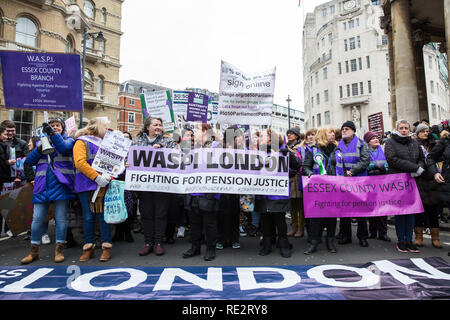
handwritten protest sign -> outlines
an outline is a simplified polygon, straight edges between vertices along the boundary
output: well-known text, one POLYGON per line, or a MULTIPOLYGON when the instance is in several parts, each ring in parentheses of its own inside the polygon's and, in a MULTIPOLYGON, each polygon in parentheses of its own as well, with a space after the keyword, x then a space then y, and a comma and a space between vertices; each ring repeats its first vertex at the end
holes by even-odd
POLYGON ((246 74, 227 62, 222 61, 221 65, 220 86, 218 113, 218 123, 232 125, 271 125, 272 110, 276 68, 264 72, 252 74, 246 74))
POLYGON ((220 193, 243 194, 274 195, 289 196, 288 158, 276 153, 267 154, 266 152, 232 149, 212 149, 208 148, 191 150, 187 152, 175 149, 154 149, 150 147, 134 146, 129 150, 128 161, 130 165, 126 172, 125 188, 129 190, 142 191, 156 191, 174 193, 220 193))
POLYGON ((147 92, 141 95, 141 101, 143 113, 145 117, 149 117, 149 116, 162 118, 163 122, 163 127, 165 131, 170 132, 175 129, 175 123, 174 114, 172 108, 172 103, 171 90, 160 90, 162 91, 147 92))
POLYGON ((97 153, 92 164, 92 168, 100 172, 105 173, 117 178, 121 174, 125 168, 124 161, 128 153, 128 151, 131 145, 132 141, 124 136, 121 132, 117 131, 107 131, 100 145, 97 153))
POLYGON ((314 175, 309 178, 304 176, 303 178, 303 195, 305 214, 305 218, 340 217, 362 217, 410 214, 414 214, 423 212, 423 206, 415 180, 407 173, 398 174, 358 177, 347 177, 320 175, 314 175))
POLYGON ((66 131, 68 136, 69 135, 73 132, 77 130, 77 124, 76 126, 75 116, 73 116, 69 118, 65 121, 66 131))

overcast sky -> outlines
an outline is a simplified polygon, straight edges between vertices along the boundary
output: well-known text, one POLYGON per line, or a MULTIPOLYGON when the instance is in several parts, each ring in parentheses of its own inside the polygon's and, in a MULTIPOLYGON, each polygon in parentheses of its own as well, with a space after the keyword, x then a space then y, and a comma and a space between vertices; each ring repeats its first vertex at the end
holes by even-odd
POLYGON ((291 107, 303 110, 303 92, 301 58, 302 17, 327 0, 303 0, 300 8, 298 0, 126 0, 123 5, 122 16, 121 61, 120 82, 132 79, 146 82, 159 84, 175 89, 184 89, 188 87, 202 88, 219 93, 220 65, 221 60, 227 61, 245 73, 264 71, 276 66, 276 74, 274 103, 287 105, 286 100, 289 94, 292 100, 291 107))

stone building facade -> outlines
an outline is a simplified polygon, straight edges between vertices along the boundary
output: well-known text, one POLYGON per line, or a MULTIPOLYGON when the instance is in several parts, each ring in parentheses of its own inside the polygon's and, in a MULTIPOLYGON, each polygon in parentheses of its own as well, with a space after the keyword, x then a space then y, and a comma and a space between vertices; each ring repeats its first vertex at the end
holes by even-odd
MULTIPOLYGON (((118 94, 120 62, 121 18, 123 0, 31 0, 27 1, 11 0, 0 1, 0 50, 10 50, 39 52, 76 53, 82 57, 83 47, 82 42, 85 27, 88 33, 92 33, 101 31, 106 41, 99 42, 93 37, 87 37, 86 52, 83 123, 96 116, 107 116, 111 122, 112 127, 117 128, 117 115, 119 107, 118 94)), ((4 102, 3 91, 0 89, 0 118, 14 120, 18 125, 17 134, 23 138, 29 137, 32 128, 39 127, 44 119, 43 111, 17 110, 6 110, 4 102)), ((51 112, 49 116, 53 114, 68 117, 75 115, 78 124, 80 120, 80 113, 66 112, 51 112)))

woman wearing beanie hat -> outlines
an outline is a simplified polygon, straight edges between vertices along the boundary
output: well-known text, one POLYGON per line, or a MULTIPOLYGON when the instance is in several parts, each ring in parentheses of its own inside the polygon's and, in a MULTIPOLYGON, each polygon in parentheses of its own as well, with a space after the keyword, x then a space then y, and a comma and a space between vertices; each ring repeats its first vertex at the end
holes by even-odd
MULTIPOLYGON (((380 175, 387 174, 388 169, 388 165, 385 156, 384 152, 381 146, 377 135, 373 132, 369 131, 364 136, 364 141, 368 144, 370 152, 370 163, 368 167, 368 176, 376 175, 380 175)), ((387 216, 379 216, 377 217, 372 217, 368 218, 369 224, 369 239, 376 238, 378 233, 378 239, 386 241, 390 241, 390 239, 387 235, 387 216)))
MULTIPOLYGON (((422 188, 419 189, 424 208, 424 212, 416 215, 415 218, 414 230, 415 236, 415 244, 419 247, 423 247, 423 232, 425 227, 431 228, 430 229, 432 245, 437 248, 442 248, 439 238, 439 216, 442 212, 443 209, 437 197, 438 182, 435 181, 433 173, 428 169, 421 175, 421 184, 422 188)), ((429 127, 425 124, 419 124, 416 129, 416 139, 419 143, 426 159, 428 154, 436 144, 436 141, 431 136, 429 127)))

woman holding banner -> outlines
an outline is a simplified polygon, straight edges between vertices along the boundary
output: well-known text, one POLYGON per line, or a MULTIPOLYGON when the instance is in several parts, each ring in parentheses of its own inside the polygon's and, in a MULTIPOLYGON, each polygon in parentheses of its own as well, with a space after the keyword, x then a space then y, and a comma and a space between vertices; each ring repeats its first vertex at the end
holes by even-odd
MULTIPOLYGON (((290 210, 290 196, 274 196, 270 195, 266 196, 257 195, 255 198, 255 211, 261 212, 261 226, 263 237, 263 248, 259 251, 259 255, 265 256, 271 253, 272 249, 272 239, 278 238, 278 244, 281 256, 287 258, 291 257, 292 244, 289 243, 287 235, 287 226, 285 216, 286 212, 290 210)), ((289 155, 289 176, 292 177, 297 173, 301 166, 301 162, 299 158, 287 149, 283 142, 282 138, 275 132, 269 129, 261 134, 260 146, 260 150, 268 153, 275 152, 279 152, 284 156, 289 155)))
MULTIPOLYGON (((415 178, 417 183, 419 182, 417 178, 425 171, 425 160, 423 152, 417 140, 413 139, 410 134, 410 125, 407 120, 401 119, 396 122, 395 130, 393 131, 392 136, 386 143, 385 148, 385 154, 389 167, 388 174, 403 173, 409 173, 415 178)), ((414 214, 405 214, 403 215, 395 215, 395 227, 398 240, 396 249, 400 252, 420 252, 416 245, 412 241, 414 222, 414 214)))
MULTIPOLYGON (((139 253, 140 256, 145 256, 154 251, 157 256, 162 256, 165 252, 162 245, 166 229, 168 211, 172 198, 171 193, 146 191, 144 192, 139 192, 139 209, 144 231, 144 237, 145 245, 139 253)), ((149 117, 144 120, 144 125, 141 131, 138 135, 137 142, 137 146, 147 146, 155 149, 162 148, 175 148, 173 139, 164 136, 163 121, 161 118, 149 117)))
MULTIPOLYGON (((329 127, 319 129, 315 139, 316 143, 307 152, 306 157, 303 163, 303 174, 309 177, 318 174, 323 175, 336 175, 336 164, 335 151, 337 144, 335 140, 335 133, 333 128, 329 127)), ((336 253, 336 248, 334 244, 335 233, 336 231, 337 218, 310 218, 309 227, 311 240, 304 254, 310 254, 316 251, 322 235, 323 227, 326 227, 327 232, 326 239, 326 245, 329 252, 336 253)))
POLYGON ((112 243, 111 228, 104 220, 103 205, 104 196, 106 192, 107 186, 111 180, 110 176, 104 174, 100 174, 91 166, 101 143, 107 131, 108 123, 102 118, 95 118, 90 120, 87 126, 77 131, 75 135, 76 140, 73 150, 73 156, 76 169, 75 180, 75 189, 81 203, 83 216, 83 227, 85 243, 83 247, 83 253, 79 260, 81 262, 85 262, 89 260, 93 257, 95 249, 95 230, 96 220, 98 219, 100 229, 102 246, 102 254, 100 258, 102 262, 110 260, 111 256, 112 243))
POLYGON ((43 130, 50 141, 50 145, 44 146, 42 139, 26 159, 26 163, 30 166, 36 166, 33 194, 33 219, 31 227, 31 250, 29 254, 21 260, 21 264, 28 264, 39 258, 39 248, 42 236, 46 232, 47 228, 45 221, 49 206, 53 202, 55 215, 56 229, 56 239, 55 256, 54 261, 58 263, 64 261, 63 249, 66 242, 67 226, 68 226, 67 217, 69 201, 76 199, 73 192, 74 180, 74 169, 72 155, 72 151, 74 144, 74 140, 65 135, 65 124, 63 119, 59 118, 49 119, 49 124, 43 123, 43 130))
MULTIPOLYGON (((380 141, 375 132, 369 131, 364 136, 364 141, 368 144, 370 152, 370 163, 368 167, 368 175, 370 176, 387 174, 388 170, 388 166, 385 155, 383 149, 380 144, 380 141)), ((379 216, 377 217, 372 217, 368 218, 369 224, 369 239, 376 238, 378 233, 378 239, 386 241, 390 241, 390 239, 387 235, 387 216, 379 216)))
MULTIPOLYGON (((186 203, 190 210, 191 238, 191 248, 182 254, 183 258, 190 258, 199 255, 202 241, 202 235, 204 232, 204 237, 206 244, 206 253, 204 256, 204 261, 211 261, 215 259, 215 251, 217 239, 217 213, 219 209, 220 194, 208 193, 194 193, 186 196, 186 203)), ((212 148, 221 147, 221 144, 218 140, 212 128, 209 124, 198 124, 194 129, 194 148, 212 148)))

